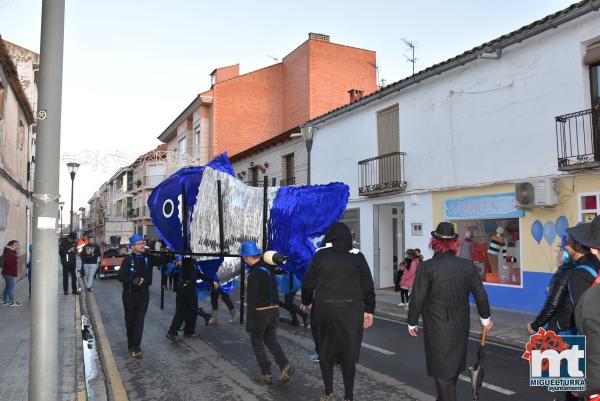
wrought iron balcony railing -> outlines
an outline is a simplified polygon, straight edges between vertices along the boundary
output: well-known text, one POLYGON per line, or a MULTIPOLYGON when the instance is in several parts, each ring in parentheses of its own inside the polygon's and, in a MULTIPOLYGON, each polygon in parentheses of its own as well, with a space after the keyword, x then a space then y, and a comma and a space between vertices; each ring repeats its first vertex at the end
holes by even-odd
POLYGON ((599 113, 591 109, 577 112, 555 117, 557 146, 558 169, 562 171, 599 167, 600 165, 600 120, 599 113))
POLYGON ((383 155, 364 160, 358 162, 359 172, 359 195, 366 196, 372 196, 405 191, 407 186, 405 178, 404 159, 406 153, 402 152, 395 152, 383 155))

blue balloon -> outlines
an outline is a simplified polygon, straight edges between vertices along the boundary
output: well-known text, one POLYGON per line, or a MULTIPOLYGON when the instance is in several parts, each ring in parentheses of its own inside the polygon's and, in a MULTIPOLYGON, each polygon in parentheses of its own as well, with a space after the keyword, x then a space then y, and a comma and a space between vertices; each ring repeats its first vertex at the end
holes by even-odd
POLYGON ((541 241, 543 237, 544 231, 543 225, 539 220, 535 220, 532 225, 531 230, 532 237, 537 241, 538 245, 541 241))
POLYGON ((548 245, 552 245, 556 237, 556 231, 555 227, 554 222, 550 221, 547 221, 544 226, 544 238, 545 238, 548 245))
POLYGON ((561 238, 566 234, 566 230, 569 226, 569 223, 567 218, 563 215, 562 215, 557 218, 557 219, 555 223, 556 234, 561 238))

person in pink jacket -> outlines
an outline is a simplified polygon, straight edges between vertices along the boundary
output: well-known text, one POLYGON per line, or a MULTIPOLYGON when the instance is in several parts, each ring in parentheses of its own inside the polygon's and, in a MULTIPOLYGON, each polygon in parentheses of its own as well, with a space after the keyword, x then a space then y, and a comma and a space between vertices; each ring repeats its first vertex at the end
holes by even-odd
MULTIPOLYGON (((406 267, 403 274, 401 279, 400 286, 402 290, 408 290, 409 297, 412 289, 416 274, 416 270, 420 264, 420 259, 413 250, 408 250, 407 253, 409 258, 412 260, 409 266, 406 267), (410 251, 413 254, 409 254, 410 251)), ((408 302, 405 306, 405 309, 408 309, 408 302)))

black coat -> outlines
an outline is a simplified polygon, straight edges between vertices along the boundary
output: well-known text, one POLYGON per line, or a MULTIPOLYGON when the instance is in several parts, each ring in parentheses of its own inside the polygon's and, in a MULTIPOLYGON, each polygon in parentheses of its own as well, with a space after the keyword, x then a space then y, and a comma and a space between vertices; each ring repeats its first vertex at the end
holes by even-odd
POLYGON ((76 267, 77 244, 75 242, 71 242, 68 238, 63 238, 60 243, 59 248, 59 253, 61 260, 61 264, 65 267, 76 267))
POLYGON ((364 312, 373 313, 375 306, 374 286, 371 272, 364 256, 357 250, 352 250, 352 241, 349 229, 341 223, 334 223, 330 228, 324 241, 333 245, 318 251, 311 261, 303 280, 302 291, 302 301, 304 305, 313 305, 312 324, 316 328, 318 340, 319 358, 340 363, 358 361, 362 341, 364 312))
POLYGON ((557 332, 574 327, 574 311, 569 292, 569 276, 575 267, 573 263, 565 263, 559 267, 552 277, 549 287, 547 298, 544 306, 535 319, 531 324, 532 329, 536 331, 541 327, 548 325, 548 329, 557 332))
POLYGON ((472 262, 449 253, 435 253, 433 258, 422 263, 417 271, 409 303, 408 324, 416 327, 420 315, 423 314, 423 326, 427 367, 429 375, 442 378, 450 378, 457 377, 466 367, 466 358, 470 321, 469 293, 473 293, 481 318, 490 318, 490 310, 487 295, 483 287, 482 281, 477 268, 472 262))
POLYGON ((575 311, 575 319, 579 333, 586 336, 586 384, 587 388, 586 393, 589 394, 600 392, 600 310, 598 306, 600 303, 600 286, 597 285, 585 291, 581 297, 575 311))

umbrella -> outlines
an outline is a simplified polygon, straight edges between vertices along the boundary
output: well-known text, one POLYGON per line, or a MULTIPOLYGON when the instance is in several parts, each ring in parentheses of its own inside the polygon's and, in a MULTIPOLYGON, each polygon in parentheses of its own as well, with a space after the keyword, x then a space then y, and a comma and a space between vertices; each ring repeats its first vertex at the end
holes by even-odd
POLYGON ((478 357, 476 363, 471 367, 469 367, 470 376, 473 388, 472 395, 472 400, 475 401, 479 399, 479 392, 482 386, 484 377, 483 362, 485 354, 485 346, 486 328, 484 325, 483 329, 481 343, 480 348, 477 353, 478 357))

